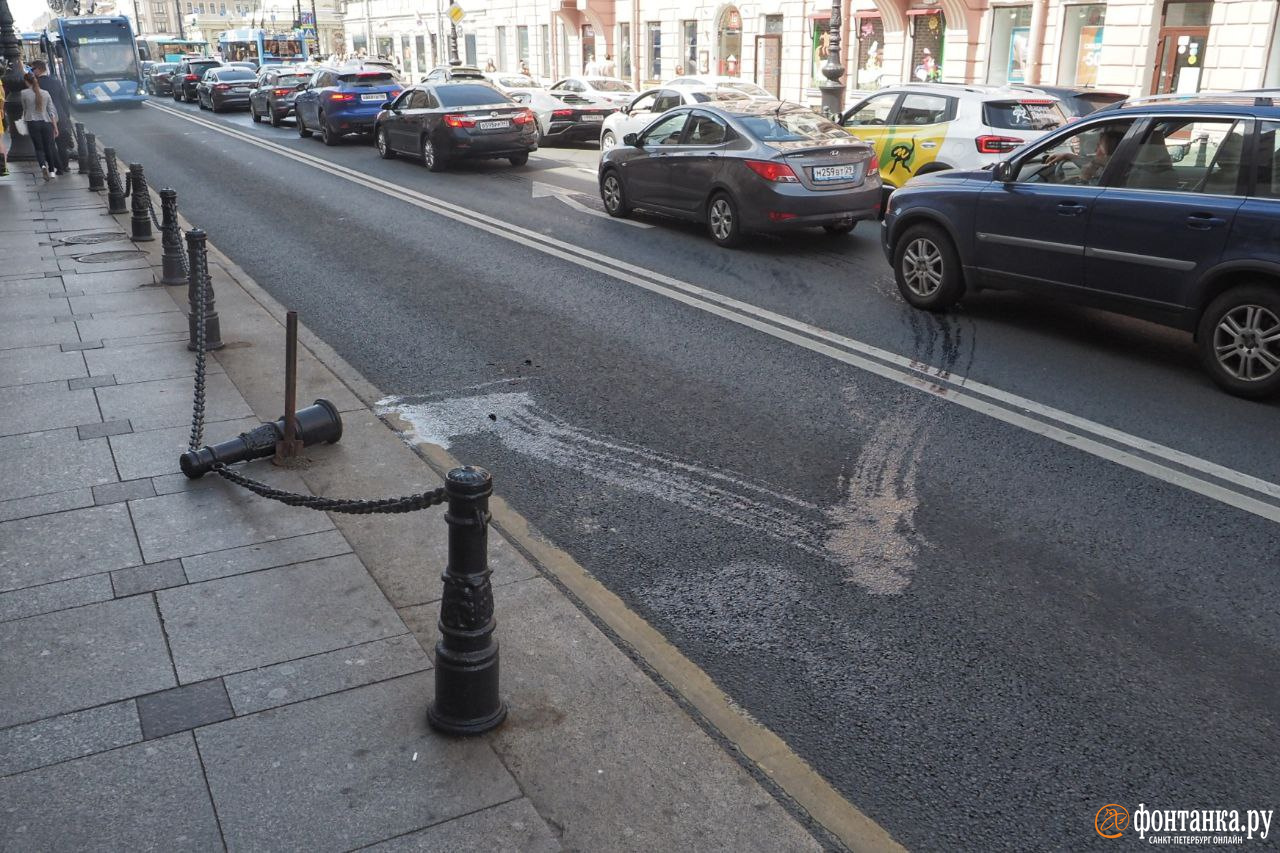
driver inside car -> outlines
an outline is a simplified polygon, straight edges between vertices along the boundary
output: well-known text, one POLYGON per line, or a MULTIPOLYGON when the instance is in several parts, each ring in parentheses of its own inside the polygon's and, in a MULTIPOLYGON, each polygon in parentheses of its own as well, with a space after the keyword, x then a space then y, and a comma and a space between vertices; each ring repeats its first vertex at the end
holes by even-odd
MULTIPOLYGON (((1048 155, 1044 161, 1044 166, 1055 166, 1069 162, 1081 167, 1077 175, 1069 175, 1065 172, 1059 172, 1063 177, 1061 183, 1073 183, 1096 184, 1125 135, 1127 128, 1117 127, 1109 127, 1101 130, 1096 148, 1090 157, 1067 151, 1062 151, 1048 155)), ((1046 182, 1053 182, 1046 174, 1046 182)))

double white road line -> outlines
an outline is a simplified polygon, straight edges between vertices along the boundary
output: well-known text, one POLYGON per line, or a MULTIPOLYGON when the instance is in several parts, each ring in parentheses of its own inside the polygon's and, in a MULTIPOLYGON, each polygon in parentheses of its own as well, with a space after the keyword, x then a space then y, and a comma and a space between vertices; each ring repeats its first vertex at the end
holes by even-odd
POLYGON ((1274 522, 1280 523, 1280 489, 1279 485, 932 366, 662 274, 429 195, 269 141, 249 132, 168 106, 148 102, 148 106, 443 217, 590 270, 915 389, 924 394, 944 400, 1274 522))

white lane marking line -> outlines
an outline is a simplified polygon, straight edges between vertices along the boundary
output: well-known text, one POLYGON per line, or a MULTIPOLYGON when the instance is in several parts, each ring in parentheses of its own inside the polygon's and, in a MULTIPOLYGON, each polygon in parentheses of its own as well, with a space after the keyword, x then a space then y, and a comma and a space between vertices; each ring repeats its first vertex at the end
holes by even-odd
POLYGON ((150 107, 259 147, 445 217, 694 307, 962 406, 1245 511, 1280 523, 1280 508, 1134 454, 1110 446, 974 396, 971 391, 1047 418, 1059 418, 1069 425, 1270 497, 1280 493, 1280 486, 1091 421, 980 383, 971 383, 948 372, 675 279, 424 194, 249 135, 172 108, 147 103, 150 107))
POLYGON ((555 197, 573 209, 593 216, 600 217, 610 221, 642 228, 653 228, 651 224, 645 223, 623 218, 612 217, 607 212, 594 209, 573 197, 579 192, 537 181, 532 181, 531 198, 555 197))

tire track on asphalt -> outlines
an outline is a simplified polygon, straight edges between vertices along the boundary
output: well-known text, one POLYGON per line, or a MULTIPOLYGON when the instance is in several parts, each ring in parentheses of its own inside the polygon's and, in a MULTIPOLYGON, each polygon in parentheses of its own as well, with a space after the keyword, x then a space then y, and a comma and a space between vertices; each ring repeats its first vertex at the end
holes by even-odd
POLYGON ((938 366, 879 348, 668 276, 429 195, 254 136, 249 133, 165 106, 147 103, 149 107, 295 161, 427 211, 646 290, 957 405, 1268 520, 1280 524, 1280 485, 964 377, 954 372, 951 365, 938 366))

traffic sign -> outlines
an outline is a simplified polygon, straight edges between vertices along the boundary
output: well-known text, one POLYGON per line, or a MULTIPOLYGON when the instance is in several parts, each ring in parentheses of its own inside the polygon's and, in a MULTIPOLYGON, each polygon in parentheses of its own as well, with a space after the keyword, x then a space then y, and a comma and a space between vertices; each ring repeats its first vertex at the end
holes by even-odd
POLYGON ((456 2, 451 2, 448 8, 448 16, 453 23, 457 24, 461 22, 465 16, 465 13, 462 7, 456 2))

